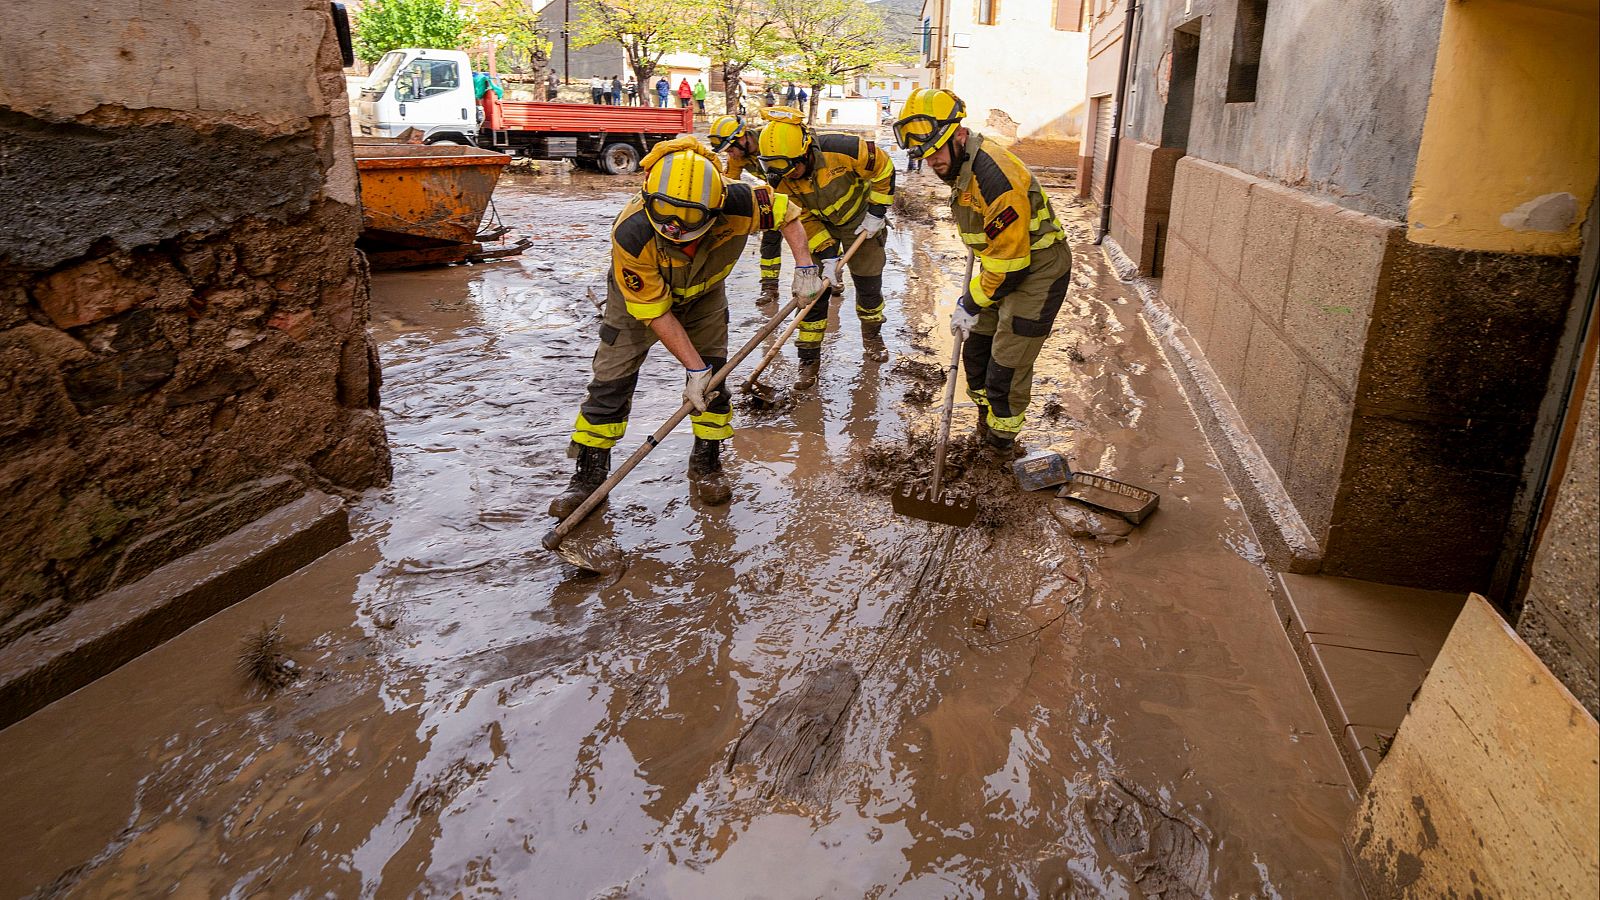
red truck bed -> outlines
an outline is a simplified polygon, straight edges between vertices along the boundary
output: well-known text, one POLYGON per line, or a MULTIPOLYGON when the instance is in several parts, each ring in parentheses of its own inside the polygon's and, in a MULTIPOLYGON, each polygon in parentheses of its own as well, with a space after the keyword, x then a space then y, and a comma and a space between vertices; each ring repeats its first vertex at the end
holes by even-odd
POLYGON ((514 131, 561 132, 593 132, 671 134, 689 133, 693 131, 692 110, 687 108, 657 108, 595 105, 575 103, 534 102, 501 100, 499 104, 504 129, 514 131))

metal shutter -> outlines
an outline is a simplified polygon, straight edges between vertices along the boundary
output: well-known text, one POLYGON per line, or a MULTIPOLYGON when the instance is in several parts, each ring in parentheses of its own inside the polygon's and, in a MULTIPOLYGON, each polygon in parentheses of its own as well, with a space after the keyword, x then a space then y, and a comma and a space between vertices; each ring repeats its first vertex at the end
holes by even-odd
POLYGON ((1094 98, 1095 116, 1093 147, 1093 159, 1090 190, 1092 198, 1097 202, 1104 203, 1104 189, 1111 143, 1113 99, 1108 95, 1094 98))

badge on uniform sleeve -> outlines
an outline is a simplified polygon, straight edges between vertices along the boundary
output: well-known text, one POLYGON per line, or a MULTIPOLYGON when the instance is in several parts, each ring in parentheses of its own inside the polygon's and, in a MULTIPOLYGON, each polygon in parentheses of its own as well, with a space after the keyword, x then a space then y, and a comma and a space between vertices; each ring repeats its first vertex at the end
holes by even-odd
POLYGON ((991 240, 996 238, 1010 225, 1018 220, 1019 216, 1013 207, 1008 205, 987 223, 984 230, 985 236, 991 240))
POLYGON ((639 274, 629 270, 624 270, 622 280, 625 287, 636 293, 642 291, 644 287, 644 283, 642 278, 639 274))
POLYGON ((760 229, 764 231, 774 230, 776 226, 774 209, 770 189, 763 187, 758 187, 753 191, 756 202, 760 229))

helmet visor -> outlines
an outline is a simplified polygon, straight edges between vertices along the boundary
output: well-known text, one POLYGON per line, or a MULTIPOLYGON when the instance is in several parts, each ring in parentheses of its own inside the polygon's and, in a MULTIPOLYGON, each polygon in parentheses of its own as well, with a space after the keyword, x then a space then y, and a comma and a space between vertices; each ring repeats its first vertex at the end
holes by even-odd
POLYGON ((898 145, 904 149, 914 158, 920 158, 936 150, 943 142, 943 138, 953 129, 958 120, 953 119, 940 119, 925 114, 909 116, 897 121, 892 128, 898 145))
POLYGON ((652 194, 645 197, 645 212, 658 232, 670 240, 690 241, 710 225, 714 212, 706 206, 657 194, 652 194))

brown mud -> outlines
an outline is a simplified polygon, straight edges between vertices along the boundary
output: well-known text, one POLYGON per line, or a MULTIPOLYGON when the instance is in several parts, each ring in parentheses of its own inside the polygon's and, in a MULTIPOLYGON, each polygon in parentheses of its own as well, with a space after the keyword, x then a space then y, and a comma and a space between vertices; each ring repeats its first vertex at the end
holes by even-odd
MULTIPOLYGON (((1074 242, 1074 288, 1041 361, 1025 444, 1065 451, 1074 465, 1162 492, 1161 511, 1125 534, 1046 492, 1024 496, 972 441, 974 407, 958 395, 951 482, 984 504, 982 527, 959 529, 896 517, 886 492, 927 475, 938 404, 920 402, 951 348, 943 324, 966 258, 942 210, 889 236, 887 363, 866 363, 847 296, 830 321, 819 386, 760 416, 740 414, 726 460, 734 501, 707 509, 688 495, 688 427, 668 437, 583 527, 583 537, 622 547, 629 565, 615 578, 588 577, 540 547, 546 505, 571 476, 565 449, 594 346, 611 217, 636 185, 596 175, 510 176, 496 198, 503 218, 535 243, 526 256, 493 264, 377 276, 373 304, 396 479, 355 507, 355 541, 0 734, 0 815, 12 838, 0 850, 0 896, 683 897, 1048 897, 1360 896, 1339 839, 1355 797, 1274 612, 1253 536, 1129 297, 1090 245, 1092 212, 1058 196, 1074 242), (269 659, 295 659, 302 676, 268 694, 237 672, 241 637, 282 616, 269 659)), ((682 374, 658 348, 641 375, 625 455, 678 405, 682 374)), ((754 246, 729 283, 735 344, 761 326, 754 246)), ((769 383, 791 384, 795 358, 786 348, 769 383)), ((931 175, 910 175, 905 187, 936 195, 931 175)))

